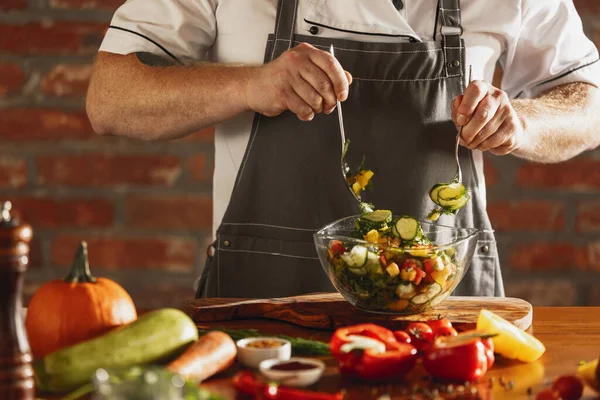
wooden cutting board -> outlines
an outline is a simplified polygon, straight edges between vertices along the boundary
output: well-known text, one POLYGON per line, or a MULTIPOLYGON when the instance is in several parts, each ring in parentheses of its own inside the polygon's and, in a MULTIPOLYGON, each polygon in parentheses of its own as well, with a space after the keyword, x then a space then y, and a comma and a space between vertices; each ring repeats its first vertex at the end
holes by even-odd
POLYGON ((450 297, 434 309, 418 315, 404 316, 371 313, 355 308, 338 293, 326 293, 283 298, 263 299, 250 299, 218 298, 198 299, 184 302, 182 308, 197 324, 224 321, 267 318, 291 323, 308 328, 332 330, 338 327, 361 323, 371 322, 393 329, 401 329, 410 322, 432 320, 440 315, 447 318, 460 329, 471 329, 475 327, 479 311, 483 308, 490 310, 522 329, 526 330, 532 325, 532 305, 523 300, 514 298, 471 297, 450 297))

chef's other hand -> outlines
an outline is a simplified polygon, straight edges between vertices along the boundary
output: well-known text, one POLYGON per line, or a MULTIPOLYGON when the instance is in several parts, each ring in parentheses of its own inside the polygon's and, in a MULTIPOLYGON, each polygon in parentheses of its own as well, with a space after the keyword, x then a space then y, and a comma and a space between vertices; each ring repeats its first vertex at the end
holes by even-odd
POLYGON ((276 116, 287 110, 293 112, 301 121, 309 121, 313 119, 316 113, 324 112, 328 114, 334 111, 338 100, 345 101, 348 96, 349 86, 352 80, 351 75, 343 69, 337 59, 327 52, 318 49, 306 43, 303 43, 285 52, 279 58, 252 71, 250 75, 246 89, 246 97, 249 109, 267 116, 276 116))
POLYGON ((473 150, 488 151, 496 155, 505 155, 511 153, 522 145, 524 134, 523 123, 513 108, 506 93, 484 81, 472 81, 464 93, 453 100, 452 105, 452 118, 458 129, 462 126, 461 145, 473 150))

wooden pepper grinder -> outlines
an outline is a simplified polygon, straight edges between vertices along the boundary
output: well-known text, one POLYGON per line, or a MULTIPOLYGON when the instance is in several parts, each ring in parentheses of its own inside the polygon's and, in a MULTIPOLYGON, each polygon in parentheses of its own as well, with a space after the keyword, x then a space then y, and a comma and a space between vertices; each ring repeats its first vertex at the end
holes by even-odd
POLYGON ((24 276, 29 260, 29 244, 32 238, 32 227, 21 222, 11 214, 11 202, 4 202, 0 207, 0 400, 12 400, 35 399, 33 371, 31 363, 32 358, 24 326, 22 307, 22 292, 24 276))

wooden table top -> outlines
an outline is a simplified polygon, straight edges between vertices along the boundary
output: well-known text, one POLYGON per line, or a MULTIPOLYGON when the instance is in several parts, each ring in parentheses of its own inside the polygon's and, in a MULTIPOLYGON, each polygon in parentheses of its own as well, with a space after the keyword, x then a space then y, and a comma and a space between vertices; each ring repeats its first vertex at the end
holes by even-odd
MULTIPOLYGON (((561 308, 557 307, 534 307, 532 333, 543 342, 547 350, 540 360, 528 364, 499 359, 478 386, 480 399, 535 399, 535 395, 531 397, 527 395, 528 388, 533 387, 534 394, 543 387, 544 382, 550 382, 559 375, 575 373, 580 361, 591 361, 600 355, 600 307, 561 308), (509 391, 496 384, 490 389, 488 381, 493 377, 497 383, 502 377, 506 382, 514 380, 514 388, 509 391)), ((333 393, 344 388, 346 392, 345 399, 375 400, 382 394, 390 394, 392 399, 409 398, 400 396, 401 390, 407 384, 385 385, 373 385, 345 380, 339 375, 335 360, 330 357, 324 357, 327 368, 321 380, 313 387, 306 389, 333 393)), ((247 320, 205 324, 201 326, 206 327, 254 328, 266 334, 282 334, 325 341, 329 340, 331 332, 308 329, 285 323, 268 320, 247 320)), ((206 381, 202 385, 228 399, 238 399, 230 378, 239 368, 235 366, 224 373, 206 381)), ((600 400, 600 396, 594 394, 590 389, 586 387, 583 399, 595 399, 600 400)))
MULTIPOLYGON (((479 384, 479 391, 482 399, 535 399, 527 395, 527 388, 532 387, 535 393, 543 387, 544 381, 550 381, 559 375, 575 373, 580 361, 590 361, 600 356, 600 307, 561 308, 557 307, 534 307, 532 333, 543 342, 547 350, 540 360, 529 364, 498 359, 492 370, 488 372, 483 380, 485 384, 479 384), (497 384, 490 390, 488 381, 492 376, 498 382, 502 376, 506 382, 514 380, 514 388, 508 391, 497 384)), ((393 399, 400 398, 402 385, 391 386, 387 385, 371 385, 347 381, 339 376, 334 358, 323 358, 327 365, 323 378, 311 389, 333 393, 343 388, 347 391, 345 399, 377 399, 381 394, 388 393, 393 399)), ((282 334, 328 341, 332 332, 311 330, 284 323, 265 320, 248 320, 206 324, 207 327, 225 326, 231 328, 255 328, 264 333, 282 334)), ((235 392, 229 378, 235 371, 234 367, 227 373, 209 380, 203 385, 223 395, 227 398, 235 399, 235 392)), ((600 399, 587 387, 583 399, 600 399)))

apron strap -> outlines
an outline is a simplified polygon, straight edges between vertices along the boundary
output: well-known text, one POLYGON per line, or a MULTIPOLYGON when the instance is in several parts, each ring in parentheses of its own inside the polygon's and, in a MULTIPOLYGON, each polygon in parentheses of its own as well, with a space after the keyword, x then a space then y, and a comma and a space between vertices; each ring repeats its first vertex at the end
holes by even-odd
POLYGON ((196 299, 207 297, 209 297, 208 284, 209 277, 212 271, 212 260, 214 259, 217 242, 218 239, 208 246, 207 251, 207 255, 204 268, 201 275, 196 292, 196 299))
POLYGON ((439 9, 438 10, 443 49, 445 61, 445 70, 446 76, 463 76, 465 58, 464 51, 464 47, 461 38, 463 32, 463 28, 461 24, 461 15, 460 0, 438 0, 439 9))
POLYGON ((272 53, 269 61, 271 61, 277 57, 282 52, 288 50, 292 47, 294 39, 294 32, 296 23, 298 4, 298 0, 278 0, 277 12, 274 36, 274 43, 272 53))

